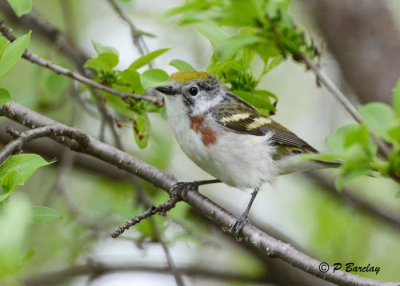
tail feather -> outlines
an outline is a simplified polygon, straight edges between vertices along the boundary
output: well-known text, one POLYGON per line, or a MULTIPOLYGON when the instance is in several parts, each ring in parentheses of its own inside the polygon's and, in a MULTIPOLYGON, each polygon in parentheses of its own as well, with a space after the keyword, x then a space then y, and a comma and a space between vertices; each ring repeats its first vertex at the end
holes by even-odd
POLYGON ((298 160, 298 156, 291 156, 278 161, 277 165, 278 169, 278 175, 282 175, 294 173, 321 169, 330 168, 337 168, 341 166, 342 162, 329 162, 318 160, 302 161, 298 160))

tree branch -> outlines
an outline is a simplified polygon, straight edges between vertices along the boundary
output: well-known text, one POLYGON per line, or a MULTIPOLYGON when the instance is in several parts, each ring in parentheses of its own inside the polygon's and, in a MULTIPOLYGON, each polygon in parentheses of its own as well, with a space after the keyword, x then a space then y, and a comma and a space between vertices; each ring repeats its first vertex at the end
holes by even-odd
POLYGON ((307 172, 305 175, 310 181, 320 187, 326 192, 341 200, 345 204, 349 205, 351 207, 356 208, 360 211, 366 214, 375 219, 378 219, 385 223, 389 224, 396 228, 400 228, 400 217, 390 213, 374 204, 362 199, 351 193, 349 189, 344 188, 341 192, 338 192, 333 181, 315 172, 307 172))
MULTIPOLYGON (((182 279, 180 271, 177 269, 168 246, 164 238, 163 234, 160 230, 155 221, 152 217, 149 217, 149 221, 152 229, 156 238, 161 245, 165 254, 166 258, 169 268, 173 275, 177 285, 181 285, 181 286, 185 285, 182 279)), ((144 206, 148 208, 152 207, 152 204, 150 200, 142 186, 141 182, 139 180, 136 176, 132 176, 132 182, 134 185, 137 192, 138 202, 141 202, 144 206)))
POLYGON ((54 26, 45 19, 34 9, 29 13, 21 17, 17 16, 6 0, 0 0, 0 9, 10 21, 14 24, 21 25, 29 29, 33 30, 44 38, 55 44, 54 46, 61 50, 62 52, 74 62, 77 67, 82 67, 89 57, 84 51, 79 48, 77 44, 72 41, 69 37, 64 35, 61 30, 54 26))
MULTIPOLYGON (((130 102, 130 99, 144 100, 152 103, 160 107, 164 105, 163 98, 143 95, 138 95, 130 93, 123 92, 99 83, 79 74, 57 65, 47 60, 43 59, 37 55, 32 53, 27 49, 26 49, 22 57, 28 60, 33 63, 41 66, 51 70, 58 74, 64 75, 94 88, 105 91, 118 96, 123 100, 128 103, 130 102)), ((2 19, 0 19, 0 31, 6 38, 12 42, 16 39, 9 28, 6 25, 2 19)))
MULTIPOLYGON (((331 267, 328 272, 324 273, 319 270, 319 266, 321 262, 300 252, 288 244, 275 239, 252 225, 248 223, 244 227, 242 233, 244 240, 253 247, 269 256, 278 258, 292 265, 317 277, 342 285, 398 285, 395 283, 385 282, 381 282, 340 271, 334 271, 331 267)), ((137 175, 170 193, 177 181, 173 176, 154 167, 115 148, 88 136, 89 142, 83 152, 110 163, 129 172, 137 175)), ((227 211, 199 193, 197 192, 189 191, 183 200, 223 229, 230 229, 237 219, 227 211)), ((47 125, 66 126, 26 108, 16 103, 7 103, 0 109, 0 114, 23 124, 28 127, 37 126, 43 127, 47 125)))
MULTIPOLYGON (((317 65, 304 54, 301 54, 301 57, 309 68, 314 72, 317 77, 324 85, 327 89, 345 108, 355 120, 359 123, 363 123, 362 117, 358 114, 357 110, 347 98, 341 91, 320 69, 317 65)), ((370 134, 378 145, 381 152, 386 158, 390 155, 391 151, 387 144, 379 137, 373 132, 369 131, 370 134)), ((399 178, 393 178, 397 181, 399 181, 399 178)))
MULTIPOLYGON (((140 55, 143 55, 149 52, 146 44, 143 39, 143 35, 147 34, 143 32, 136 29, 135 25, 133 23, 129 18, 122 10, 119 6, 115 1, 116 0, 107 0, 110 4, 119 17, 128 24, 133 42, 134 45, 137 49, 140 55)), ((152 68, 151 63, 149 63, 149 67, 152 68)))
POLYGON ((392 105, 392 90, 398 80, 400 72, 400 58, 398 54, 400 47, 400 36, 398 24, 393 13, 391 2, 371 0, 334 0, 309 0, 301 2, 311 11, 310 17, 318 25, 328 45, 330 51, 337 61, 346 80, 351 86, 362 103, 374 101, 381 101, 392 105))
MULTIPOLYGON (((84 133, 76 129, 65 126, 46 126, 24 132, 15 136, 19 137, 12 141, 4 147, 0 154, 0 164, 9 156, 13 154, 13 153, 22 149, 23 145, 35 139, 42 137, 50 137, 54 138, 57 136, 61 136, 61 138, 57 138, 58 141, 63 141, 66 145, 73 150, 84 149, 89 142, 89 137, 84 133), (77 142, 70 142, 66 143, 64 137, 67 137, 76 141, 77 142)), ((15 130, 13 133, 15 134, 15 130)))
POLYGON ((170 210, 175 207, 176 203, 181 200, 180 199, 178 195, 172 192, 170 192, 170 199, 165 203, 161 204, 157 206, 152 206, 146 210, 141 214, 134 217, 128 220, 125 224, 121 226, 115 231, 110 235, 114 238, 116 238, 121 235, 124 231, 129 229, 130 227, 135 225, 139 223, 143 220, 149 218, 154 215, 156 214, 160 214, 164 215, 170 210))
MULTIPOLYGON (((79 276, 95 274, 106 274, 118 272, 138 272, 161 273, 169 273, 169 268, 161 266, 125 265, 106 265, 98 263, 88 263, 90 264, 76 265, 62 270, 45 273, 25 280, 23 285, 31 286, 51 285, 57 283, 66 282, 64 281, 79 276)), ((189 276, 202 277, 206 279, 211 279, 215 280, 247 283, 269 283, 272 281, 267 277, 252 277, 235 273, 231 273, 217 270, 211 268, 209 269, 194 267, 179 267, 178 270, 185 275, 189 276)))

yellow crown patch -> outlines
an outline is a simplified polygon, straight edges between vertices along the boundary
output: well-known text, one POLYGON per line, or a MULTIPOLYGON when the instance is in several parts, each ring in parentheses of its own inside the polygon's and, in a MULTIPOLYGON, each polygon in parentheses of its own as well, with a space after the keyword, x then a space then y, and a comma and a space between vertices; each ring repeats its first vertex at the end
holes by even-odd
POLYGON ((173 82, 183 83, 192 81, 200 79, 205 80, 210 77, 210 74, 206 73, 208 72, 204 72, 191 70, 189 71, 181 71, 174 73, 170 76, 169 81, 175 81, 173 82))

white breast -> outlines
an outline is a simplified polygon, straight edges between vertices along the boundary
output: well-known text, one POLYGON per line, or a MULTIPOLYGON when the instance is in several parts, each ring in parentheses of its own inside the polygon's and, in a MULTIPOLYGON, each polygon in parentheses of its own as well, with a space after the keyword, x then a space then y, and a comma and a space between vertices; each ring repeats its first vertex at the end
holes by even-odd
POLYGON ((166 103, 168 119, 171 127, 178 143, 186 155, 200 167, 214 177, 229 185, 240 188, 254 188, 258 187, 263 183, 270 180, 277 173, 277 169, 272 160, 273 148, 269 143, 270 134, 265 136, 260 136, 246 135, 229 132, 218 126, 214 123, 209 115, 205 118, 203 123, 210 127, 216 132, 217 138, 216 142, 207 146, 203 143, 202 133, 193 131, 184 103, 179 98, 173 97, 166 97, 166 103))

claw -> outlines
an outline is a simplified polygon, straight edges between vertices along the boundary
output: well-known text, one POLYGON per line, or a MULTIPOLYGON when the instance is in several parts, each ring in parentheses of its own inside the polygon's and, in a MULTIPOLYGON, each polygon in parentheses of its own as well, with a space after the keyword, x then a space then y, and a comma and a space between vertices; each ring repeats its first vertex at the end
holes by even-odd
POLYGON ((235 236, 235 239, 239 241, 241 240, 241 234, 240 234, 247 221, 247 216, 241 216, 235 223, 232 227, 231 230, 231 232, 233 232, 235 236))
POLYGON ((173 187, 174 190, 179 190, 182 198, 185 199, 187 198, 187 194, 190 190, 194 191, 198 191, 199 185, 199 183, 197 182, 177 182, 173 187))

